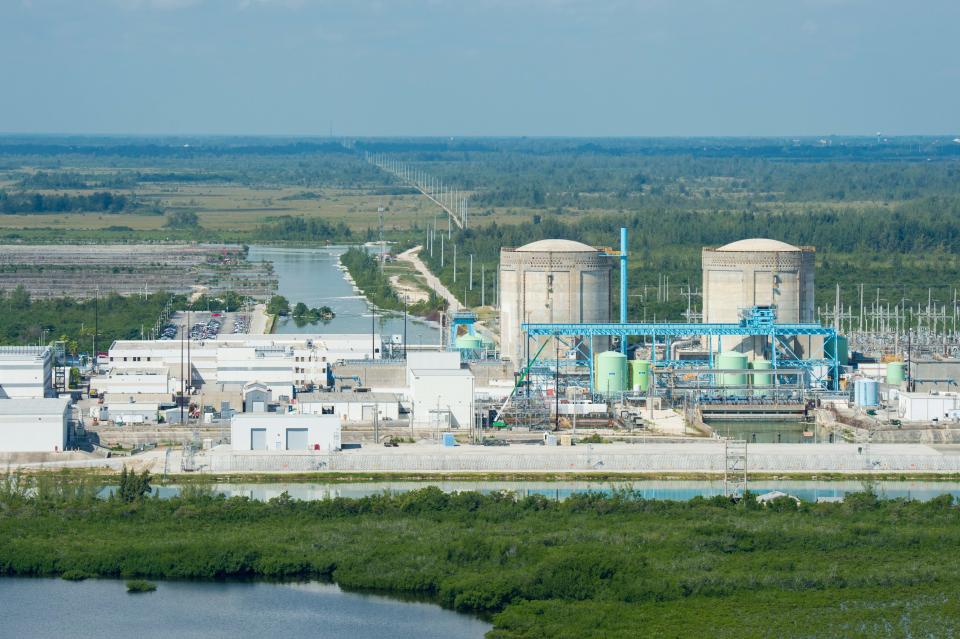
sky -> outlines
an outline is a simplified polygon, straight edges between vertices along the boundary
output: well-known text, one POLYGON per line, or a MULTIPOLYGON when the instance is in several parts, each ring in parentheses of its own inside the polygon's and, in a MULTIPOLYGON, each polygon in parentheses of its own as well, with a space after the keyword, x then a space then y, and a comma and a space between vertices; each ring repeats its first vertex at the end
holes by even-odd
POLYGON ((960 2, 956 0, 361 0, 0 0, 0 131, 7 133, 328 135, 347 136, 721 136, 960 134, 960 2))

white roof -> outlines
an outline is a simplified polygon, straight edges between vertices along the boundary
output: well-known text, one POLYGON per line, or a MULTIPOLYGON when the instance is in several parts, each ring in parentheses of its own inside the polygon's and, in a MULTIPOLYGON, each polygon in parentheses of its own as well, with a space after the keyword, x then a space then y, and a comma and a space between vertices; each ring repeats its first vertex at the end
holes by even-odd
POLYGON ((799 247, 777 240, 765 238, 750 238, 732 242, 715 250, 721 251, 738 252, 757 251, 780 252, 796 252, 801 250, 799 247))
POLYGON ((58 415, 62 414, 70 402, 70 398, 42 398, 20 399, 4 399, 0 400, 0 415, 58 415))
POLYGON ((586 244, 576 241, 561 239, 545 239, 530 243, 515 249, 518 252, 585 252, 596 253, 597 249, 586 244))

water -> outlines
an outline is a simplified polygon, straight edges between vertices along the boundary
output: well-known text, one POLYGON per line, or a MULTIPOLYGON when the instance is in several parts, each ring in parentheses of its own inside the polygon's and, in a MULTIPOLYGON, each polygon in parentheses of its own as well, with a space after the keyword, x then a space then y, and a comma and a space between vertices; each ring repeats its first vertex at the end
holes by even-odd
MULTIPOLYGON (((249 249, 248 259, 252 261, 266 260, 272 262, 278 281, 278 292, 294 304, 301 301, 310 307, 329 306, 337 316, 328 322, 309 323, 299 326, 293 318, 280 318, 275 329, 277 333, 325 333, 370 334, 372 316, 370 306, 366 299, 355 292, 342 271, 337 268, 339 256, 348 249, 342 245, 319 248, 284 248, 253 245, 249 249)), ((438 324, 409 317, 407 327, 407 337, 409 345, 440 344, 438 324)), ((376 330, 384 335, 404 335, 403 315, 377 313, 376 330)))
POLYGON ((122 580, 89 580, 75 583, 57 579, 0 578, 0 636, 39 639, 95 639, 136 637, 140 639, 210 639, 246 637, 278 637, 324 639, 480 639, 492 626, 478 619, 446 610, 432 604, 400 601, 380 596, 342 592, 336 585, 316 583, 282 584, 247 582, 158 582, 158 590, 151 593, 127 594, 122 580))
MULTIPOLYGON (((561 501, 577 493, 596 492, 608 494, 627 487, 647 499, 688 500, 696 496, 710 497, 723 493, 723 480, 641 480, 620 482, 580 481, 410 481, 330 483, 324 482, 221 483, 212 486, 213 490, 228 497, 242 496, 257 500, 268 500, 285 492, 294 499, 317 500, 336 498, 357 498, 389 492, 404 492, 434 486, 446 492, 477 491, 485 494, 500 491, 512 492, 522 497, 536 494, 561 501)), ((836 481, 794 480, 759 480, 749 482, 749 489, 757 494, 777 490, 796 496, 805 501, 814 502, 821 498, 838 499, 849 493, 864 491, 865 484, 859 480, 836 481)), ((925 501, 943 494, 951 494, 960 499, 960 482, 942 481, 901 481, 891 480, 875 482, 872 488, 885 498, 907 498, 925 501)), ((181 489, 176 484, 154 488, 162 498, 174 497, 181 489)), ((104 495, 112 489, 106 488, 104 495)))

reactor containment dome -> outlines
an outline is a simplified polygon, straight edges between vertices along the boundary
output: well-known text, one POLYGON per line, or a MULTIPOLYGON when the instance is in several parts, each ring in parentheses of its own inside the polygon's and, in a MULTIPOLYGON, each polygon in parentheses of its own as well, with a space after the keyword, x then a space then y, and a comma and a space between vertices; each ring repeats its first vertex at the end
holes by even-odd
MULTIPOLYGON (((516 248, 501 248, 498 282, 499 290, 501 352, 503 357, 510 358, 518 370, 525 363, 527 343, 521 331, 521 323, 598 323, 610 321, 611 303, 611 258, 603 252, 582 242, 560 239, 544 239, 516 248)), ((531 341, 530 349, 539 348, 539 341, 531 341)))
MULTIPOLYGON (((755 306, 775 306, 777 323, 813 323, 815 319, 814 290, 815 249, 811 247, 798 247, 778 240, 763 238, 751 238, 733 242, 718 248, 704 248, 702 252, 703 319, 704 323, 737 323, 743 312, 755 306)), ((720 337, 712 348, 721 352, 736 351, 747 354, 750 359, 769 357, 769 345, 763 344, 760 338, 720 337)), ((822 348, 821 344, 799 343, 795 345, 810 356, 811 352, 822 348)))

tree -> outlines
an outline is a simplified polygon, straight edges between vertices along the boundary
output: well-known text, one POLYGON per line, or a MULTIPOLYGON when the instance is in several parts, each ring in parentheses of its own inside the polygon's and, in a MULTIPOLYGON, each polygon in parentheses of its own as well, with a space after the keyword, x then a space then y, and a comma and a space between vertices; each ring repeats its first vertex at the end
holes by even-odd
POLYGON ((266 308, 267 313, 273 315, 287 315, 290 311, 289 301, 284 297, 280 295, 273 295, 269 301, 266 308))
POLYGON ((115 494, 118 499, 125 503, 130 503, 141 499, 152 492, 152 488, 150 484, 151 477, 149 471, 145 470, 139 475, 134 471, 127 471, 126 466, 124 466, 121 472, 120 480, 118 489, 115 494))
POLYGON ((299 302, 295 305, 292 313, 294 317, 303 317, 307 315, 309 311, 309 309, 304 302, 299 302))
POLYGON ((176 229, 194 229, 199 228, 199 219, 197 213, 190 211, 173 211, 167 214, 167 219, 164 225, 165 228, 176 229))
POLYGON ((9 303, 12 308, 18 310, 27 310, 30 306, 31 301, 30 294, 22 284, 17 286, 11 294, 9 299, 9 303))

